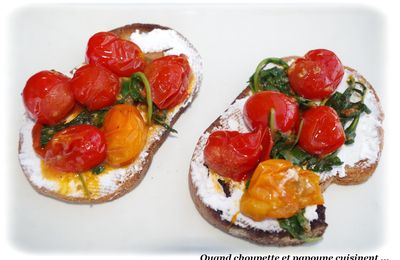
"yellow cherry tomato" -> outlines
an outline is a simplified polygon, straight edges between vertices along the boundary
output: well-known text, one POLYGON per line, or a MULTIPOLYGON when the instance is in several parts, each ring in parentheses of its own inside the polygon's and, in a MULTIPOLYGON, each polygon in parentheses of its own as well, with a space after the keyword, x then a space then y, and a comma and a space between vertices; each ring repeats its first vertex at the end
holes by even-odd
POLYGON ((106 114, 104 119, 103 130, 105 135, 107 147, 107 162, 113 166, 122 166, 131 163, 140 153, 146 143, 148 129, 138 109, 134 106, 126 104, 119 104, 111 108, 106 114))
POLYGON ((323 199, 319 184, 319 176, 311 171, 302 170, 300 167, 295 166, 289 161, 277 159, 272 159, 260 163, 257 167, 252 177, 248 188, 242 197, 240 203, 240 212, 256 221, 261 221, 267 218, 287 218, 292 216, 305 206, 323 204, 323 199))

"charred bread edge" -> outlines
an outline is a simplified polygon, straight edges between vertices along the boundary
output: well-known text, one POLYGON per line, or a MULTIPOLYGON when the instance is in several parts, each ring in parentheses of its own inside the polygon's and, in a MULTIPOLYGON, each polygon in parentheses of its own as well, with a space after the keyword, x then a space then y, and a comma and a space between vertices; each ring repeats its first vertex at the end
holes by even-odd
MULTIPOLYGON (((91 199, 76 197, 72 197, 60 194, 54 191, 49 190, 45 188, 36 186, 30 179, 28 176, 26 167, 20 163, 23 171, 33 188, 38 192, 46 196, 61 200, 67 202, 86 204, 102 203, 116 199, 124 195, 135 188, 141 182, 148 170, 152 161, 153 156, 165 140, 169 134, 169 131, 164 131, 161 136, 160 139, 152 143, 148 150, 149 153, 146 161, 141 170, 134 174, 128 179, 112 193, 95 199, 91 199)), ((155 29, 174 30, 164 26, 153 24, 149 24, 133 23, 135 24, 127 25, 112 30, 112 32, 123 38, 129 37, 133 31, 138 30, 141 32, 149 32, 155 29)), ((173 117, 171 119, 170 125, 172 127, 183 112, 190 106, 197 94, 202 81, 202 76, 201 73, 195 79, 195 84, 193 87, 193 91, 188 98, 192 95, 192 99, 184 107, 180 107, 173 117)), ((194 46, 182 35, 178 32, 177 32, 186 42, 189 47, 198 53, 194 46)), ((20 154, 21 145, 23 142, 22 134, 20 132, 20 137, 18 151, 20 154)), ((126 171, 130 171, 129 167, 126 171)))

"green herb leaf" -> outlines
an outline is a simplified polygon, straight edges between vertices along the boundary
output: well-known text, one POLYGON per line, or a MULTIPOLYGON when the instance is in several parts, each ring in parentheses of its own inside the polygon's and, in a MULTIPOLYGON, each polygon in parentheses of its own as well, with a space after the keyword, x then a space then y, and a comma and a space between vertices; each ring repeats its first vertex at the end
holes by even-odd
POLYGON ((51 139, 56 133, 68 127, 76 125, 85 124, 92 125, 99 128, 103 125, 105 115, 108 109, 104 109, 91 112, 86 110, 84 110, 77 115, 74 119, 67 123, 63 122, 52 126, 43 126, 41 132, 40 143, 43 148, 51 139))
POLYGON ((285 230, 289 233, 295 238, 306 242, 312 242, 316 241, 320 239, 319 237, 312 237, 310 234, 311 228, 309 220, 304 216, 305 209, 302 209, 292 217, 284 219, 278 219, 279 224, 281 228, 285 230))
POLYGON ((129 78, 125 78, 122 83, 121 91, 118 99, 118 103, 131 103, 129 104, 138 103, 142 103, 147 105, 148 109, 147 118, 148 122, 152 122, 162 126, 171 132, 176 133, 178 132, 165 122, 167 118, 167 110, 160 110, 153 104, 151 96, 151 90, 150 85, 147 79, 143 73, 139 72, 134 74, 129 78), (146 93, 146 95, 143 94, 146 93))
POLYGON ((313 157, 312 156, 297 146, 293 147, 295 148, 289 149, 285 149, 280 151, 279 154, 285 159, 291 162, 296 165, 301 166, 305 164, 306 164, 307 160, 308 160, 313 157))
POLYGON ((131 78, 123 78, 122 83, 120 94, 118 98, 117 99, 117 103, 121 104, 125 103, 129 104, 138 103, 145 103, 146 100, 143 94, 142 95, 144 87, 141 81, 135 77, 131 78))
POLYGON ((332 170, 334 166, 342 165, 343 163, 337 155, 337 153, 334 153, 325 157, 320 158, 312 155, 308 153, 296 145, 297 141, 297 137, 293 135, 286 135, 281 133, 277 131, 274 138, 274 144, 270 153, 270 157, 274 159, 284 159, 289 161, 296 165, 300 166, 305 167, 310 170, 317 172, 321 172, 328 171, 332 170))
POLYGON ((259 63, 254 74, 251 77, 249 81, 251 89, 253 93, 263 90, 271 90, 284 91, 288 93, 291 92, 287 75, 287 70, 289 66, 286 62, 281 59, 277 58, 266 58, 259 63), (271 63, 272 63, 281 67, 275 67, 265 70, 263 70, 265 66, 271 63))
POLYGON ((105 170, 105 166, 102 164, 101 164, 97 166, 92 169, 91 172, 96 175, 98 175, 104 171, 105 170))
POLYGON ((245 185, 245 189, 246 191, 249 187, 251 178, 250 178, 246 181, 245 185))
MULTIPOLYGON (((260 72, 259 87, 260 90, 263 90, 278 91, 288 95, 293 95, 293 93, 290 87, 288 78, 285 69, 277 67, 274 67, 269 69, 260 72)), ((250 77, 249 81, 250 87, 253 91, 254 92, 256 92, 254 80, 254 75, 256 74, 254 74, 250 77)))
POLYGON ((312 158, 308 159, 307 169, 309 169, 316 172, 321 172, 328 171, 332 170, 334 166, 338 166, 343 164, 343 163, 337 155, 337 152, 334 153, 322 158, 319 158, 312 156, 312 158))
POLYGON ((347 81, 348 87, 343 93, 336 92, 330 97, 326 103, 326 105, 331 107, 336 110, 337 113, 340 118, 342 124, 345 129, 346 139, 345 144, 349 144, 353 143, 356 136, 356 129, 358 124, 359 118, 363 112, 368 114, 372 111, 364 104, 364 99, 367 92, 367 88, 362 82, 355 81, 354 77, 350 76, 347 81), (356 102, 351 102, 352 96, 354 99, 356 95, 360 100, 356 102), (351 122, 349 126, 346 128, 347 122, 351 122))
POLYGON ((165 110, 159 110, 156 106, 153 112, 152 118, 153 122, 162 126, 168 131, 175 133, 179 133, 174 129, 170 126, 170 125, 165 122, 167 118, 167 111, 165 110))

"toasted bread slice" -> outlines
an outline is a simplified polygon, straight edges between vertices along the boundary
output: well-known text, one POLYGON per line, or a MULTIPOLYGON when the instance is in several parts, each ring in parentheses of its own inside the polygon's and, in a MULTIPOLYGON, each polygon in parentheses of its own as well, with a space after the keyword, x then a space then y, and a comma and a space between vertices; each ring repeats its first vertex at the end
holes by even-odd
MULTIPOLYGON (((81 182, 76 174, 67 174, 67 176, 52 176, 49 178, 43 171, 43 165, 40 159, 33 150, 31 131, 35 123, 26 115, 20 131, 19 150, 19 160, 25 175, 30 183, 40 193, 58 199, 69 202, 80 203, 98 203, 110 201, 122 196, 136 187, 141 181, 145 175, 152 161, 154 155, 170 133, 165 128, 159 125, 153 125, 150 130, 145 147, 133 163, 123 168, 109 169, 105 172, 97 176, 89 173, 83 175, 86 180, 90 196, 87 196, 81 182)), ((184 36, 172 29, 163 26, 152 24, 133 24, 112 30, 116 34, 123 39, 132 40, 146 53, 161 52, 166 55, 173 54, 185 54, 188 58, 192 71, 192 79, 189 88, 190 93, 186 99, 180 104, 174 108, 168 111, 166 122, 173 126, 182 113, 186 110, 195 97, 199 90, 202 79, 202 61, 198 52, 194 47, 184 36)))
MULTIPOLYGON (((228 194, 225 192, 227 188, 223 186, 204 164, 204 158, 203 153, 206 142, 210 133, 217 130, 233 130, 244 132, 249 132, 243 118, 243 107, 251 92, 247 86, 221 116, 208 127, 198 141, 192 158, 189 173, 189 185, 192 198, 200 214, 212 225, 230 234, 259 244, 284 246, 301 244, 304 242, 294 238, 290 234, 276 226, 277 222, 270 221, 268 225, 255 222, 239 213, 239 203, 243 190, 243 185, 238 187, 237 183, 229 185, 228 194)), ((347 78, 350 75, 367 86, 368 90, 365 102, 372 111, 369 115, 363 114, 360 118, 355 144, 340 148, 348 150, 337 154, 345 164, 328 172, 321 173, 321 186, 324 190, 332 183, 348 185, 361 183, 365 181, 372 175, 378 164, 383 146, 383 130, 382 126, 383 114, 379 99, 373 87, 358 73, 353 69, 345 67, 345 76, 338 91, 342 91, 345 86, 347 78), (342 157, 349 154, 353 154, 351 160, 342 157), (362 149, 369 149, 364 153, 362 149), (368 131, 363 131, 366 126, 368 131), (371 139, 369 143, 367 139, 371 139)), ((311 207, 306 208, 306 217, 311 221, 311 235, 316 236, 322 236, 327 226, 325 222, 325 206, 311 207)), ((289 63, 294 62, 295 56, 284 58, 289 63)))

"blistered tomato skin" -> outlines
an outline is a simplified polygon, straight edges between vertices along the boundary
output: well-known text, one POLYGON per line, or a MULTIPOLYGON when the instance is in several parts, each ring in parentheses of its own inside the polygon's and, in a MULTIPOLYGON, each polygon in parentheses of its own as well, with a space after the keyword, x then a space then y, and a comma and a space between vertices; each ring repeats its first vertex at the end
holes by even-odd
POLYGON ((331 51, 323 49, 311 50, 302 58, 298 58, 290 67, 288 71, 288 75, 291 88, 299 95, 305 98, 315 100, 320 100, 330 96, 338 87, 344 75, 344 69, 342 64, 338 57, 331 51))
POLYGON ((288 132, 294 128, 299 118, 299 108, 297 102, 292 98, 282 93, 273 91, 261 91, 251 96, 245 103, 243 111, 245 122, 251 129, 255 129, 259 126, 268 127, 269 125, 269 119, 272 108, 275 112, 275 120, 277 129, 283 132, 288 132))
POLYGON ((277 159, 262 161, 257 167, 252 176, 248 187, 241 199, 240 204, 240 212, 256 221, 262 221, 268 218, 288 218, 294 215, 301 209, 311 205, 320 205, 324 203, 323 198, 319 184, 319 176, 311 171, 302 170, 300 167, 294 166, 289 161, 277 159))
POLYGON ((251 172, 256 166, 259 161, 263 151, 263 146, 262 146, 264 134, 262 130, 258 130, 252 133, 240 133, 236 131, 216 131, 210 134, 204 149, 204 153, 205 163, 208 167, 210 169, 221 176, 230 178, 236 181, 242 181, 248 179, 251 172))
POLYGON ((57 170, 64 172, 83 172, 91 169, 103 162, 106 158, 106 141, 103 133, 95 127, 90 125, 76 125, 64 129, 54 135, 45 148, 46 151, 44 156, 44 160, 47 165, 57 170))
POLYGON ((326 106, 319 106, 308 109, 303 115, 303 124, 298 142, 299 146, 307 152, 311 154, 322 156, 332 153, 341 147, 345 141, 345 133, 339 117, 333 108, 326 106))
POLYGON ((149 64, 146 67, 144 72, 150 84, 152 92, 152 99, 158 108, 163 109, 167 109, 172 108, 181 103, 188 95, 189 79, 191 71, 187 58, 183 55, 171 55, 169 56, 165 56, 154 60, 149 64))
POLYGON ((126 104, 120 104, 112 107, 107 113, 104 120, 103 129, 107 144, 107 162, 113 166, 122 166, 131 163, 140 153, 143 149, 146 143, 148 129, 138 109, 134 106, 126 104))
POLYGON ((91 64, 87 64, 78 69, 71 80, 71 87, 75 98, 78 102, 87 107, 89 111, 95 111, 114 104, 116 100, 116 97, 120 90, 119 77, 107 69, 103 67, 91 64))
POLYGON ((86 54, 86 59, 87 63, 103 66, 117 75, 121 77, 129 77, 136 72, 143 72, 145 64, 143 52, 141 50, 136 44, 130 41, 119 38, 117 35, 109 32, 99 32, 91 37, 88 42, 86 54))
POLYGON ((22 93, 25 107, 31 118, 42 124, 51 125, 58 123, 65 118, 74 106, 75 102, 70 86, 70 79, 61 73, 54 71, 41 71, 29 78, 22 93))

